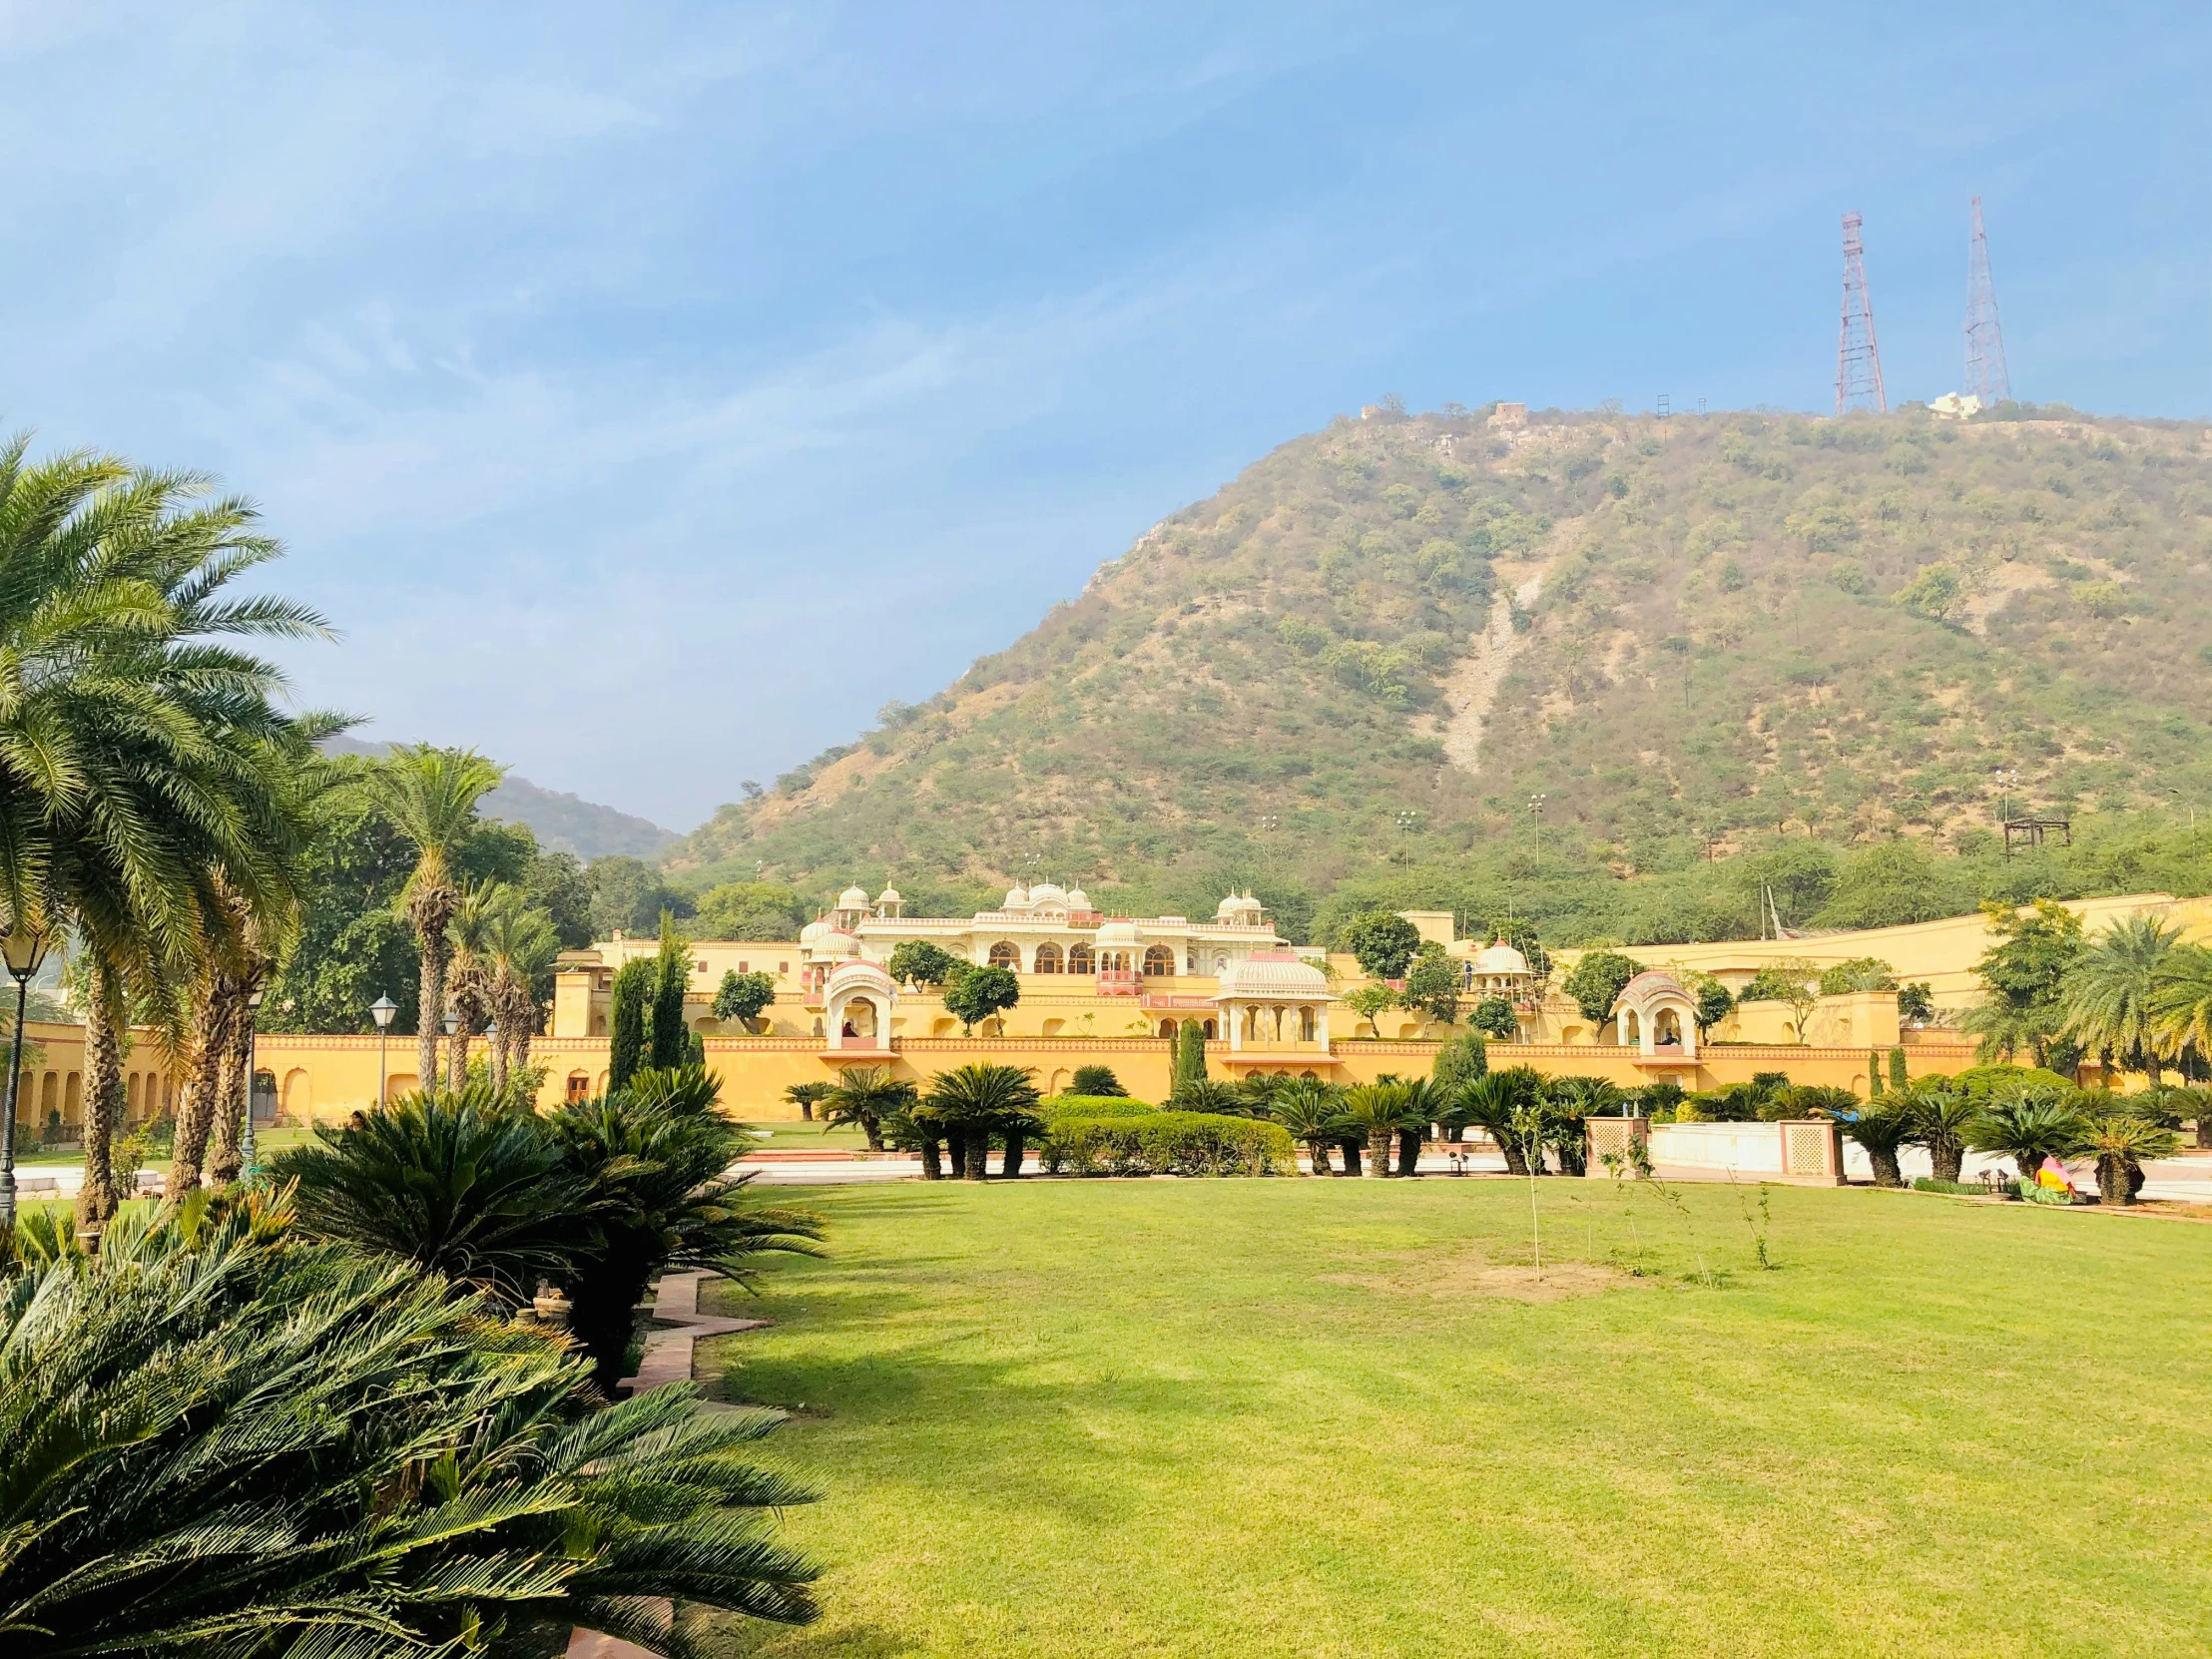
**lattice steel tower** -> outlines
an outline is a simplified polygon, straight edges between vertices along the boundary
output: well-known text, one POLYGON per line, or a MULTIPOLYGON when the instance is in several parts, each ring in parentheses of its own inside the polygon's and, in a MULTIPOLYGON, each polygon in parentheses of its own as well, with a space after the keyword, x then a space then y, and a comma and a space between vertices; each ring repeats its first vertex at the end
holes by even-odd
POLYGON ((1854 405, 1867 401, 1877 413, 1886 413, 1886 397, 1864 264, 1860 214, 1848 213, 1843 216, 1844 275, 1836 410, 1839 417, 1854 405))
POLYGON ((2010 399, 2007 369, 1988 259, 1979 198, 1971 198, 1967 304, 1964 323, 1965 371, 1964 390, 1986 405, 2010 399))

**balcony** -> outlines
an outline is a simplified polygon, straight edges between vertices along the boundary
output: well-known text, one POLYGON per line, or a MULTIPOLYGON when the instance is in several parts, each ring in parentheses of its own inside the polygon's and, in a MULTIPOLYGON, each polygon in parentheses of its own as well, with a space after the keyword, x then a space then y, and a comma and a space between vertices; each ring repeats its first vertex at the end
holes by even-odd
POLYGON ((1108 996, 1137 996, 1142 988, 1142 976, 1134 969, 1110 969, 1099 971, 1096 976, 1096 986, 1098 994, 1108 996))

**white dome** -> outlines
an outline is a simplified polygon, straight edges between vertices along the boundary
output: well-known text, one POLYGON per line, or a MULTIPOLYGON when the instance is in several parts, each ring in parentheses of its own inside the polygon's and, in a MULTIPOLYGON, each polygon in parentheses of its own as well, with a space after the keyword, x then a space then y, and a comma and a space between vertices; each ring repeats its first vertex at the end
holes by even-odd
POLYGON ((864 889, 855 884, 849 886, 840 893, 836 907, 840 909, 867 909, 869 901, 864 889))
POLYGON ((896 990, 886 971, 876 963, 863 960, 851 960, 838 965, 825 980, 826 997, 834 997, 848 990, 870 990, 886 998, 892 998, 896 990))
POLYGON ((1030 896, 1027 887, 1017 883, 1006 893, 1002 906, 1003 910, 1012 911, 1024 910, 1029 906, 1030 896))
POLYGON ((1104 923, 1097 929, 1096 938, 1097 944, 1114 946, 1133 945, 1139 941, 1139 932, 1133 921, 1118 919, 1104 923))
POLYGON ((1331 994, 1324 972, 1289 951, 1259 951, 1232 965, 1222 977, 1216 999, 1275 997, 1327 999, 1331 994))
POLYGON ((1088 910, 1091 902, 1083 889, 1077 887, 1068 890, 1065 897, 1068 907, 1073 910, 1088 910))
POLYGON ((1263 907, 1259 900, 1249 895, 1232 894, 1223 899, 1217 908, 1217 920, 1237 924, 1256 922, 1260 917, 1263 907))
POLYGON ((902 903, 902 895, 893 887, 887 884, 877 896, 876 903, 879 907, 902 903))
POLYGON ((798 941, 804 946, 811 945, 823 936, 832 930, 831 925, 826 920, 818 919, 808 923, 801 928, 798 941))
POLYGON ((1047 881, 1033 886, 1029 890, 1029 899, 1032 905, 1039 906, 1047 904, 1064 904, 1068 901, 1065 891, 1055 883, 1047 881))
POLYGON ((1525 976, 1531 972, 1525 955, 1501 939, 1476 953, 1473 967, 1478 975, 1494 977, 1525 976))
POLYGON ((812 954, 818 959, 842 959, 856 957, 859 949, 859 941, 853 934, 830 928, 812 941, 812 954))

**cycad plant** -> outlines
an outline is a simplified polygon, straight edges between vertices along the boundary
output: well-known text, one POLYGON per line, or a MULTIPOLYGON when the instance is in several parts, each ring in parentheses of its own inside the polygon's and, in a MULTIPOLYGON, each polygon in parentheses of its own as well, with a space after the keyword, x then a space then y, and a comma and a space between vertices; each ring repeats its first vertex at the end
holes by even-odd
POLYGON ((296 1207, 302 1232, 396 1259, 476 1288, 512 1308, 529 1300, 542 1278, 563 1278, 592 1246, 592 1222, 608 1201, 574 1170, 539 1118, 507 1107, 489 1084, 473 1084, 459 1090, 402 1094, 383 1110, 360 1112, 342 1127, 319 1126, 312 1142, 277 1155, 271 1166, 276 1181, 296 1183, 296 1207))
POLYGON ((1586 1172, 1588 1140, 1586 1122, 1592 1116, 1623 1116, 1627 1099, 1622 1090, 1608 1079, 1594 1076, 1570 1076, 1553 1079, 1545 1089, 1550 1144, 1564 1174, 1580 1176, 1586 1172))
POLYGON ((1842 1135, 1858 1144, 1867 1152, 1877 1187, 1895 1188, 1905 1186, 1900 1160, 1901 1148, 1920 1139, 1920 1132, 1906 1092, 1893 1091, 1871 1100, 1857 1103, 1852 1111, 1836 1114, 1842 1135))
POLYGON ((638 1310, 654 1277, 667 1270, 706 1268, 751 1289, 755 1258, 768 1251, 817 1256, 822 1222, 810 1212, 752 1204, 745 1191, 753 1176, 734 1174, 731 1166, 753 1140, 744 1128, 719 1114, 719 1080, 701 1068, 639 1072, 627 1090, 557 1110, 545 1120, 570 1169, 594 1195, 589 1246, 566 1268, 560 1281, 572 1305, 571 1327, 590 1358, 600 1385, 610 1390, 624 1375, 638 1310))
POLYGON ((448 750, 419 745, 396 748, 380 761, 371 776, 380 807, 401 835, 416 847, 417 860, 400 897, 403 910, 415 933, 420 957, 418 1008, 418 1087, 434 1090, 437 1079, 437 1040, 446 1003, 447 928, 461 895, 452 863, 474 827, 478 802, 500 783, 503 774, 497 766, 472 750, 448 750))
POLYGON ((1272 1109, 1272 1119, 1308 1148, 1312 1175, 1329 1177, 1333 1172, 1328 1147, 1344 1134, 1342 1094, 1335 1086, 1317 1078, 1300 1077, 1291 1080, 1276 1094, 1272 1109))
POLYGON ((744 1460, 747 1448, 776 1425, 776 1413, 701 1413, 687 1385, 598 1409, 583 1368, 555 1339, 499 1318, 497 1307, 403 1265, 291 1240, 266 1205, 209 1206, 197 1199, 151 1230, 112 1227, 99 1255, 23 1263, 0 1291, 0 1420, 13 1452, 0 1462, 0 1649, 13 1658, 196 1652, 216 1658, 430 1659, 556 1652, 574 1628, 618 1636, 673 1659, 696 1651, 674 1618, 675 1604, 800 1624, 815 1618, 813 1563, 775 1540, 773 1512, 815 1494, 744 1460))
POLYGON ((1531 1172, 1515 1127, 1514 1110, 1528 1103, 1541 1087, 1541 1079, 1530 1068, 1514 1067, 1478 1076, 1461 1088, 1454 1113, 1460 1123, 1483 1129, 1501 1150, 1510 1174, 1526 1177, 1531 1172), (1529 1079, 1536 1078, 1534 1089, 1529 1079))
POLYGON ((2083 1120, 2074 1103, 2074 1092, 2043 1085, 2026 1088, 1991 1105, 1971 1126, 1965 1139, 1972 1149, 2011 1157, 2021 1180, 2033 1181, 2046 1156, 2063 1160, 2074 1153, 2081 1139, 2083 1120))
POLYGON ((788 1097, 800 1089, 822 1089, 810 1097, 822 1107, 822 1122, 827 1126, 851 1124, 860 1127, 871 1150, 883 1150, 882 1126, 885 1120, 910 1112, 919 1095, 914 1082, 896 1077, 888 1066, 854 1066, 842 1068, 834 1085, 802 1084, 787 1092, 788 1097))
POLYGON ((1939 1078, 1927 1078, 1911 1084, 1899 1095, 1914 1131, 1913 1138, 1929 1149, 1934 1179, 1954 1184, 1959 1180, 1968 1137, 1981 1114, 1980 1108, 1962 1090, 1939 1078))
POLYGON ((1237 1085, 1202 1076, 1194 1080, 1178 1081, 1167 1103, 1167 1109, 1218 1115, 1252 1115, 1256 1109, 1252 1098, 1237 1085))
POLYGON ((1398 1081, 1355 1085, 1344 1092, 1342 1119, 1347 1130, 1365 1141, 1368 1156, 1364 1174, 1371 1178, 1383 1178, 1391 1174, 1390 1149, 1400 1130, 1412 1122, 1406 1086, 1398 1081))
POLYGON ((971 1181, 985 1180, 989 1138, 995 1132, 1003 1137, 1005 1149, 1003 1174, 1019 1174, 1026 1139, 1043 1132, 1044 1122, 1038 1111, 1042 1098, 1029 1068, 973 1063, 933 1075, 911 1115, 926 1129, 939 1129, 952 1144, 955 1170, 971 1181))
POLYGON ((2075 1150, 2096 1160, 2100 1204, 2120 1206, 2133 1205, 2145 1179, 2142 1165, 2147 1161, 2170 1156, 2179 1148, 2179 1136, 2171 1129, 2127 1112, 2085 1119, 2075 1150))

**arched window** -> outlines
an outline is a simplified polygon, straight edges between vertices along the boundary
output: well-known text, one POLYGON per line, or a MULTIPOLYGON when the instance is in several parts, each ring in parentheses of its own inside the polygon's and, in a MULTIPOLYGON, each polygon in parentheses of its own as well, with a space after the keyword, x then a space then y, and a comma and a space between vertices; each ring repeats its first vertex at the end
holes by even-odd
POLYGON ((1071 974, 1090 974, 1094 972, 1094 953, 1090 944, 1079 942, 1069 946, 1067 957, 1067 972, 1071 974))
POLYGON ((1315 1009, 1309 1005, 1300 1010, 1300 1040, 1310 1042, 1317 1040, 1317 1021, 1315 1009))
POLYGON ((1000 941, 991 946, 988 955, 988 966, 1019 970, 1019 952, 1017 946, 1010 942, 1000 941))
POLYGON ((1156 944, 1146 949, 1143 961, 1143 974, 1148 977, 1173 976, 1175 971, 1174 955, 1171 949, 1163 944, 1156 944))
POLYGON ((1161 1020, 1157 1034, 1162 1038, 1172 1040, 1177 1036, 1178 1030, 1177 1022, 1171 1018, 1161 1020))
POLYGON ((1057 944, 1048 942, 1039 945, 1035 951, 1032 972, 1040 974, 1058 974, 1061 970, 1062 960, 1061 949, 1057 944))
POLYGON ((1209 1019, 1204 1022, 1203 1028, 1205 1037, 1210 1040, 1217 1038, 1217 1024, 1215 1020, 1209 1019))

